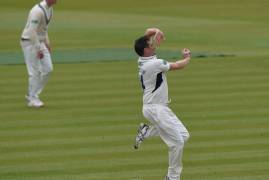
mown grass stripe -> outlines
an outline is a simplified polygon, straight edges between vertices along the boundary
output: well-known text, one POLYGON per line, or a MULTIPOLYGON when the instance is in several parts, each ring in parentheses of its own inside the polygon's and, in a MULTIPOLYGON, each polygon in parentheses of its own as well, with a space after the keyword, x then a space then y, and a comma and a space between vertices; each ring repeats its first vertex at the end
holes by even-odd
MULTIPOLYGON (((19 174, 23 172, 24 175, 34 175, 38 176, 49 173, 50 175, 62 173, 72 174, 96 173, 104 173, 108 172, 113 174, 118 172, 133 171, 138 171, 146 167, 148 170, 157 168, 158 169, 163 167, 156 163, 151 164, 146 162, 143 164, 139 163, 135 164, 126 164, 128 165, 121 164, 117 166, 113 166, 105 165, 103 168, 102 165, 98 164, 94 167, 89 166, 90 164, 83 163, 83 167, 79 166, 82 162, 74 164, 70 163, 68 168, 61 167, 62 163, 53 163, 46 166, 26 165, 18 169, 14 169, 13 174, 19 174)), ((260 174, 266 174, 267 169, 263 166, 267 162, 252 162, 248 163, 240 164, 234 163, 221 165, 215 166, 217 165, 212 165, 193 167, 192 174, 201 175, 212 174, 212 173, 221 174, 225 174, 228 172, 230 177, 231 174, 238 175, 243 172, 248 173, 246 174, 251 174, 253 169, 260 174), (208 170, 213 168, 218 166, 218 170, 214 170, 213 172, 208 170)), ((5 176, 10 175, 10 171, 5 173, 1 173, 5 176)), ((186 176, 189 172, 185 172, 186 176)))
MULTIPOLYGON (((43 121, 39 120, 39 121, 34 120, 18 121, 20 122, 9 121, 5 122, 5 126, 0 126, 0 130, 6 130, 14 131, 24 129, 41 129, 63 127, 61 126, 69 127, 92 126, 102 126, 114 124, 115 125, 119 125, 117 124, 123 125, 137 123, 142 120, 141 115, 134 115, 130 116, 121 116, 110 118, 102 117, 94 117, 94 119, 85 118, 71 119, 70 118, 64 119, 57 119, 57 121, 43 121)), ((231 119, 221 119, 215 120, 205 119, 202 121, 196 121, 186 120, 188 126, 192 128, 199 129, 204 129, 209 127, 216 127, 214 128, 223 127, 229 127, 233 123, 234 129, 238 126, 242 126, 242 123, 248 123, 243 126, 246 127, 250 126, 261 127, 267 123, 267 117, 256 117, 254 121, 250 119, 239 119, 235 118, 231 119)))
MULTIPOLYGON (((121 142, 113 140, 114 141, 109 141, 105 142, 101 140, 97 142, 70 143, 63 143, 55 145, 56 144, 48 145, 44 144, 40 145, 26 146, 21 147, 5 148, 1 149, 1 154, 5 155, 18 154, 26 154, 28 155, 34 153, 40 153, 55 152, 63 152, 76 151, 80 149, 88 149, 89 152, 97 151, 101 150, 101 154, 105 152, 100 149, 105 149, 108 154, 112 153, 109 150, 113 151, 116 147, 128 150, 133 150, 133 138, 122 140, 121 142)), ((221 153, 222 152, 234 152, 239 151, 243 148, 247 148, 249 151, 258 150, 256 149, 265 151, 267 143, 265 138, 262 140, 258 140, 254 142, 250 140, 247 144, 241 140, 228 141, 221 143, 203 143, 205 144, 199 143, 192 143, 187 144, 186 149, 189 153, 197 153, 201 155, 207 154, 211 152, 215 153, 217 152, 221 153)), ((152 142, 143 146, 146 150, 149 145, 153 145, 156 147, 160 147, 161 150, 166 148, 164 144, 159 141, 152 142)), ((266 157, 268 156, 263 156, 266 157)))
MULTIPOLYGON (((98 142, 96 141, 104 142, 115 141, 115 139, 119 140, 129 140, 134 138, 135 134, 135 132, 131 135, 126 135, 123 137, 120 135, 101 136, 103 135, 95 136, 90 135, 81 137, 81 134, 72 135, 72 136, 67 138, 65 134, 53 138, 52 136, 50 137, 39 135, 34 138, 28 138, 24 136, 10 137, 8 138, 10 139, 4 138, 1 139, 1 147, 4 148, 13 148, 30 146, 39 145, 51 145, 55 144, 58 145, 62 144, 62 142, 68 141, 68 144, 73 143, 77 143, 77 144, 81 143, 98 142), (9 140, 12 139, 12 141, 9 140)), ((265 138, 268 138, 269 134, 268 132, 264 131, 255 132, 251 132, 245 133, 245 136, 243 136, 241 131, 236 132, 238 133, 233 133, 214 136, 215 137, 207 136, 200 136, 195 134, 194 136, 192 133, 192 141, 199 142, 209 142, 213 143, 216 141, 223 141, 225 142, 228 138, 232 142, 236 140, 243 140, 247 139, 248 141, 252 141, 261 140, 265 138)))
MULTIPOLYGON (((78 158, 82 158, 84 159, 91 158, 91 161, 102 161, 98 158, 92 159, 92 153, 95 151, 91 148, 79 148, 75 151, 52 151, 48 154, 43 152, 35 152, 31 153, 25 152, 11 153, 7 155, 9 156, 4 157, 0 157, 2 163, 6 165, 11 164, 19 163, 20 164, 26 163, 30 158, 32 162, 46 161, 61 160, 65 159, 68 160, 75 160, 78 158)), ((201 154, 197 154, 190 156, 188 152, 186 155, 185 162, 189 164, 194 163, 201 161, 213 160, 219 161, 226 160, 237 160, 240 158, 244 159, 244 161, 248 161, 247 159, 258 161, 261 161, 254 158, 263 158, 263 160, 268 159, 269 157, 264 155, 263 153, 268 153, 268 150, 264 149, 259 150, 250 150, 227 152, 209 152, 201 154)), ((156 155, 160 158, 167 159, 166 153, 162 153, 166 150, 164 143, 162 146, 158 145, 154 145, 154 147, 159 147, 158 149, 149 147, 140 149, 139 152, 132 150, 134 149, 123 147, 114 149, 110 149, 109 154, 113 154, 112 157, 117 158, 122 154, 122 158, 126 161, 131 162, 134 157, 143 161, 144 157, 139 155, 146 154, 150 154, 149 159, 154 159, 156 155)), ((107 151, 100 149, 97 154, 106 156, 107 151)), ((103 161, 109 160, 111 159, 107 158, 102 160, 103 161)))

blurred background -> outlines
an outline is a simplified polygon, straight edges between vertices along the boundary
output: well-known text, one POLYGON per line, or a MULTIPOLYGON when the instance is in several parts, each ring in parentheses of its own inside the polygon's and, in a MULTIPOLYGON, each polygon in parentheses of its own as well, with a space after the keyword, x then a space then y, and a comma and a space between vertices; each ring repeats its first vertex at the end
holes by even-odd
POLYGON ((164 31, 167 39, 158 50, 159 57, 170 62, 181 58, 180 50, 185 47, 192 49, 192 63, 184 71, 168 73, 169 92, 172 99, 171 107, 190 131, 191 137, 185 149, 182 179, 195 180, 265 180, 269 178, 269 151, 268 147, 269 127, 268 119, 269 93, 269 61, 269 40, 268 10, 269 1, 265 0, 250 1, 226 0, 190 0, 186 1, 172 0, 150 0, 146 1, 138 0, 90 0, 59 0, 54 9, 54 16, 49 27, 49 35, 53 52, 54 72, 41 97, 46 103, 46 107, 41 109, 28 109, 24 97, 27 87, 27 75, 19 40, 30 10, 39 0, 13 0, 7 1, 1 0, 0 5, 0 161, 0 179, 7 180, 62 180, 120 180, 160 180, 166 175, 168 158, 166 145, 158 138, 147 140, 138 151, 133 150, 133 142, 138 124, 142 121, 147 122, 142 115, 142 92, 137 76, 137 57, 133 51, 133 43, 136 38, 142 35, 147 27, 157 27, 164 31))

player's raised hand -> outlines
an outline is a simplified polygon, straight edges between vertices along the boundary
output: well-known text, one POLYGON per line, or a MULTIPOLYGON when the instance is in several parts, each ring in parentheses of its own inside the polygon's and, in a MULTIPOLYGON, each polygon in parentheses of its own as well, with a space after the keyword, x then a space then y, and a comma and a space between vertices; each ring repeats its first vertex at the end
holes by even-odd
POLYGON ((183 58, 190 58, 191 56, 191 52, 188 48, 184 48, 182 51, 183 58))
POLYGON ((149 42, 150 47, 155 48, 159 46, 160 46, 161 43, 164 39, 165 41, 165 37, 164 34, 160 29, 156 28, 148 28, 145 33, 146 37, 147 36, 149 40, 148 44, 149 42))

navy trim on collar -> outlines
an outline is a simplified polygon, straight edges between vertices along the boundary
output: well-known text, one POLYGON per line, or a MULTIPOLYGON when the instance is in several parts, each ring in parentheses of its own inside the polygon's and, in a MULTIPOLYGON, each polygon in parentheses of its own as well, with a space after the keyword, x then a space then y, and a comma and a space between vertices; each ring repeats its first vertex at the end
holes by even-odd
POLYGON ((157 56, 155 54, 154 56, 144 57, 141 56, 140 58, 141 60, 145 60, 154 59, 155 58, 156 60, 157 56))
POLYGON ((48 25, 51 19, 51 16, 48 18, 46 11, 43 6, 42 7, 40 3, 39 5, 38 3, 39 9, 40 7, 43 12, 45 17, 46 23, 48 25))

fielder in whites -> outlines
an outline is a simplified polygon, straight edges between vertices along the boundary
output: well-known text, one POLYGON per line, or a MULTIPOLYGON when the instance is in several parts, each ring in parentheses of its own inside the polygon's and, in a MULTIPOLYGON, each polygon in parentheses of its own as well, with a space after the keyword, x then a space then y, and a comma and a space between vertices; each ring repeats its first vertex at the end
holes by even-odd
POLYGON ((41 107, 45 104, 39 99, 39 95, 42 91, 46 84, 53 69, 50 52, 51 53, 50 43, 48 36, 48 26, 52 18, 53 14, 53 10, 52 6, 57 3, 57 0, 44 0, 35 5, 30 11, 26 25, 21 36, 21 41, 20 41, 24 56, 25 62, 27 69, 29 77, 28 82, 28 92, 25 97, 27 101, 27 105, 30 107, 41 107))
POLYGON ((169 102, 168 97, 168 87, 165 73, 172 70, 182 70, 190 61, 191 56, 189 49, 182 49, 183 59, 175 62, 168 62, 162 59, 158 59, 155 53, 156 47, 158 47, 164 38, 163 32, 156 28, 149 28, 142 37, 138 38, 135 42, 134 48, 139 57, 138 61, 139 77, 143 91, 143 115, 152 125, 148 125, 141 123, 138 128, 138 132, 135 141, 134 148, 138 149, 143 140, 154 136, 158 136, 165 142, 169 149, 169 163, 168 172, 164 180, 179 180, 182 169, 182 159, 184 144, 186 143, 190 136, 187 130, 183 124, 168 106, 169 102))

